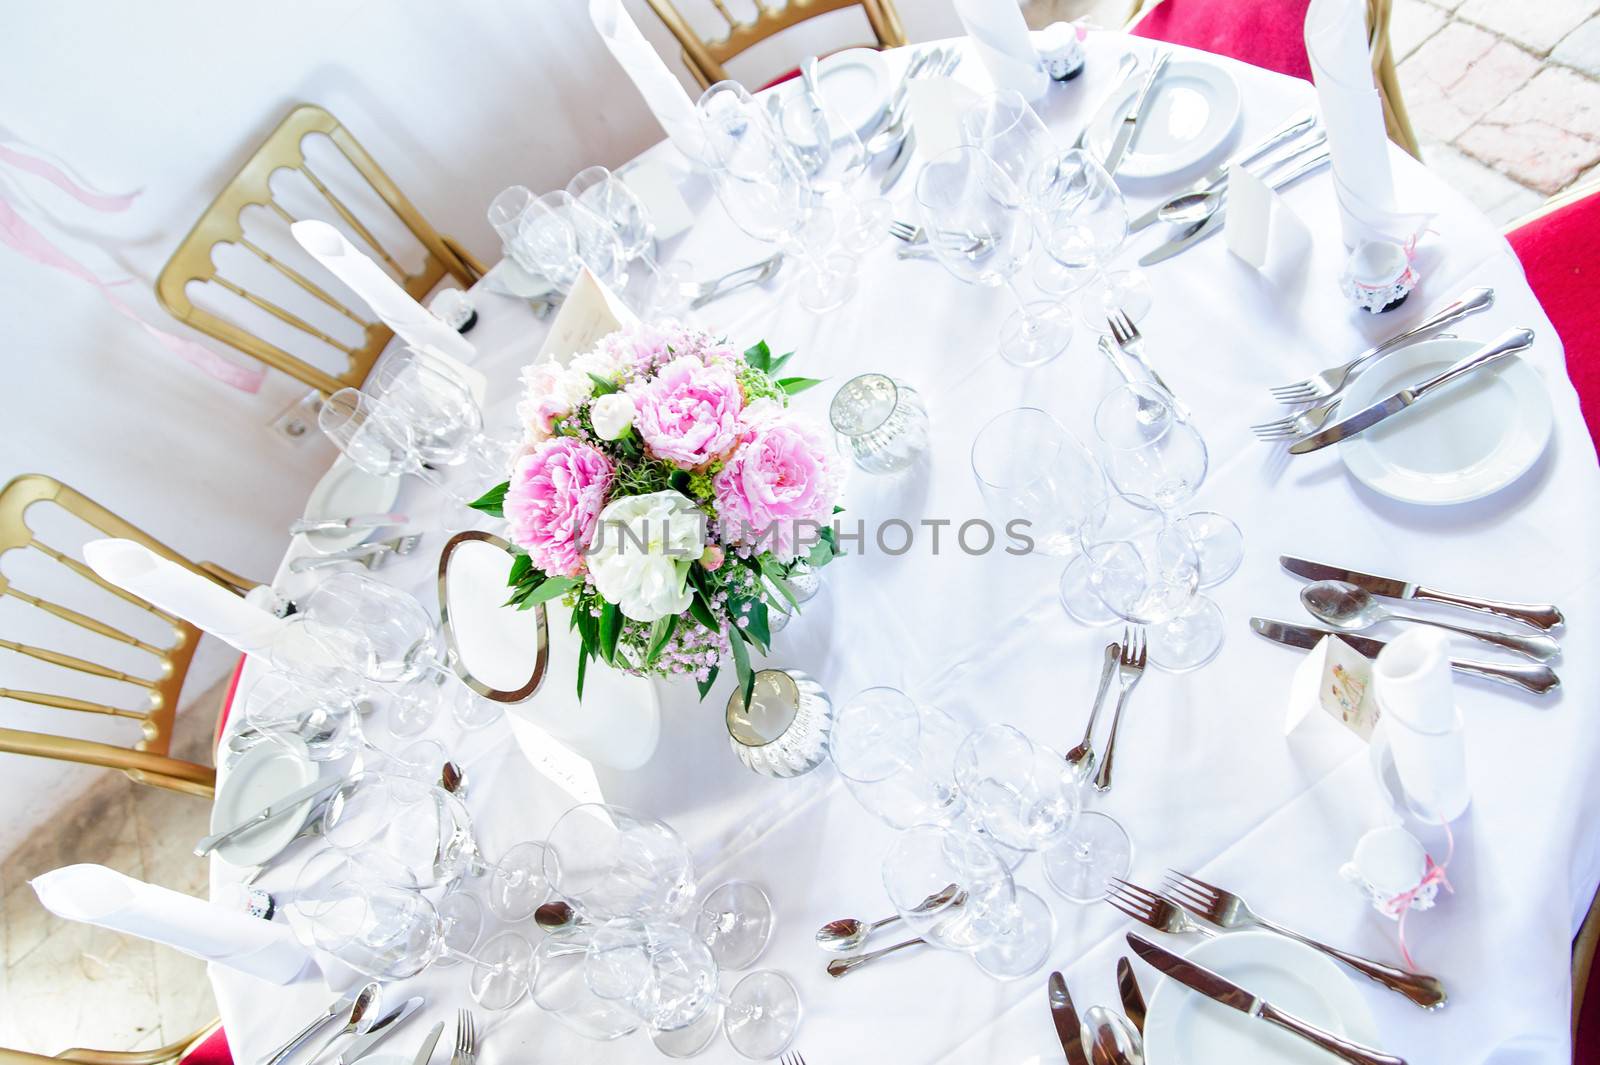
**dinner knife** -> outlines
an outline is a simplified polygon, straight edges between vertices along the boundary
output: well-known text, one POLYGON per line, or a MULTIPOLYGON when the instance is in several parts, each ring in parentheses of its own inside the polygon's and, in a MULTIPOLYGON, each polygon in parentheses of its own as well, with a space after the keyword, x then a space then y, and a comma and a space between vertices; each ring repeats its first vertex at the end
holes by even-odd
POLYGON ((1132 139, 1156 81, 1170 60, 1171 52, 1163 52, 1152 64, 1139 91, 1125 115, 1115 135, 1102 164, 1107 173, 1114 176, 1132 139))
POLYGON ((905 134, 898 151, 886 169, 880 181, 880 192, 887 194, 908 166, 915 149, 916 137, 916 130, 913 128, 905 134))
MULTIPOLYGON (((1144 256, 1138 262, 1143 266, 1150 266, 1173 257, 1214 232, 1222 226, 1226 213, 1225 201, 1213 214, 1144 256)), ((1331 157, 1327 151, 1321 151, 1284 175, 1267 181, 1273 191, 1279 191, 1300 178, 1319 169, 1327 163, 1331 157)))
POLYGON ((1521 604, 1458 595, 1426 587, 1416 583, 1328 565, 1283 554, 1279 560, 1284 569, 1293 574, 1310 580, 1340 580, 1357 586, 1376 596, 1387 598, 1444 604, 1486 613, 1546 631, 1552 631, 1563 626, 1565 617, 1554 604, 1521 604))
MULTIPOLYGON (((1312 649, 1326 636, 1335 635, 1367 658, 1377 658, 1387 641, 1253 616, 1250 621, 1252 629, 1260 635, 1284 645, 1308 650, 1312 649)), ((1518 686, 1537 694, 1544 694, 1560 686, 1559 677, 1546 665, 1513 665, 1452 658, 1451 665, 1456 671, 1518 686)))
POLYGON ((1130 963, 1126 957, 1121 957, 1116 966, 1118 990, 1126 1015, 1138 1031, 1143 1035, 1146 1009, 1145 1001, 1130 963))
POLYGON ((1063 1048, 1068 1065, 1089 1065, 1089 1060, 1082 1042, 1082 1025, 1070 997, 1063 975, 1059 971, 1052 972, 1048 980, 1048 996, 1052 1019, 1063 1048))
POLYGON ((1466 375, 1530 347, 1534 338, 1533 330, 1518 327, 1508 331, 1450 367, 1418 384, 1404 388, 1354 414, 1291 445, 1288 453, 1299 455, 1313 452, 1361 433, 1413 405, 1438 389, 1466 375))
POLYGON ((312 532, 356 529, 375 528, 391 525, 403 525, 409 520, 406 515, 397 513, 359 515, 343 518, 311 519, 300 519, 291 523, 288 530, 292 534, 298 534, 312 532))
POLYGON ((316 781, 272 802, 253 814, 220 831, 207 836, 198 842, 193 853, 198 857, 203 857, 234 836, 247 829, 282 815, 303 803, 343 784, 343 778, 335 778, 316 781))
POLYGON ((1131 932, 1126 934, 1128 943, 1141 958, 1171 978, 1206 997, 1287 1031, 1353 1065, 1407 1065, 1403 1059, 1334 1035, 1276 1007, 1215 972, 1188 960, 1145 939, 1136 933, 1131 932))
POLYGON ((1157 221, 1161 207, 1168 201, 1184 195, 1210 191, 1225 182, 1230 169, 1234 165, 1245 166, 1258 160, 1279 145, 1294 138, 1312 126, 1316 120, 1316 112, 1308 109, 1293 116, 1287 123, 1252 147, 1221 164, 1185 189, 1172 194, 1129 223, 1129 232, 1138 232, 1157 221))
POLYGON ((424 1000, 422 996, 413 996, 375 1022, 367 1032, 354 1039, 336 1059, 335 1065, 350 1065, 366 1055, 369 1050, 390 1035, 396 1028, 422 1005, 424 1000))
POLYGON ((262 1065, 279 1065, 310 1038, 312 1034, 335 1017, 347 1013, 354 1004, 357 994, 352 993, 341 997, 330 1004, 323 1013, 313 1018, 308 1024, 269 1055, 262 1059, 262 1065))
POLYGON ((412 1065, 427 1065, 442 1034, 444 1023, 439 1021, 425 1038, 412 1062, 412 1065))

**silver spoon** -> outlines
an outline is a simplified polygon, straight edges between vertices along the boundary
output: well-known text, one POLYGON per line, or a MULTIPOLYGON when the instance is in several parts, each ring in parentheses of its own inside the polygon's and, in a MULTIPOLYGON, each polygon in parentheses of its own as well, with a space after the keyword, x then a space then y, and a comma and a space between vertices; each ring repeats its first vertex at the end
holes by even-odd
MULTIPOLYGON (((854 918, 840 919, 824 925, 816 934, 817 945, 823 950, 835 953, 846 953, 855 949, 877 930, 903 919, 900 914, 868 923, 854 918)), ((940 909, 949 904, 961 905, 965 900, 965 893, 953 882, 942 890, 930 896, 917 906, 918 913, 940 909)))
POLYGON ((564 901, 552 901, 541 905, 535 910, 534 918, 537 925, 547 933, 552 933, 576 926, 581 922, 572 907, 564 901))
POLYGON ((827 971, 830 976, 839 978, 859 967, 905 948, 927 942, 921 937, 901 942, 873 952, 848 958, 836 959, 828 963, 827 971))
POLYGON ((1086 1011, 1082 1024, 1084 1044, 1094 1062, 1104 1061, 1115 1065, 1144 1065, 1145 1059, 1142 1037, 1130 1021, 1121 1014, 1101 1006, 1093 1006, 1086 1011))
POLYGON ((1436 627, 1517 653, 1535 661, 1547 662, 1559 655, 1562 648, 1556 640, 1547 636, 1511 634, 1460 626, 1407 614, 1400 614, 1384 609, 1368 591, 1343 581, 1318 581, 1305 586, 1300 593, 1302 602, 1311 614, 1335 629, 1351 632, 1363 630, 1386 620, 1404 621, 1436 627))
POLYGON ((1081 779, 1087 779, 1094 769, 1094 754, 1092 744, 1093 729, 1121 655, 1120 645, 1114 641, 1106 647, 1100 680, 1083 740, 1065 755, 1065 759, 1076 771, 1081 779))
POLYGON ((443 790, 453 795, 460 795, 464 793, 465 777, 464 771, 455 763, 447 760, 442 766, 440 785, 443 790))
POLYGON ((380 985, 373 981, 362 988, 351 1008, 346 1022, 336 1031, 324 1038, 316 1050, 307 1056, 306 1061, 316 1060, 336 1040, 342 1036, 357 1033, 365 1033, 379 1017, 380 985))
POLYGON ((1221 187, 1211 190, 1184 194, 1173 198, 1159 207, 1157 215, 1161 221, 1181 225, 1194 224, 1205 220, 1215 213, 1223 200, 1223 189, 1221 187))

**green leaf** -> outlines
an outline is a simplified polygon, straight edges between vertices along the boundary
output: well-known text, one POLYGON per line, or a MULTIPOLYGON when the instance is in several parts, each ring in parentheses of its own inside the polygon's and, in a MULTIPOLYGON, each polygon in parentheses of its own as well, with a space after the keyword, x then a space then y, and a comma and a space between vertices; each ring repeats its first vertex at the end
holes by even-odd
POLYGON ((757 646, 765 653, 769 652, 771 639, 768 607, 765 601, 759 597, 741 601, 746 602, 751 606, 747 616, 749 624, 743 631, 753 638, 757 646))
POLYGON ((577 626, 584 651, 591 654, 595 654, 599 644, 598 633, 598 621, 588 610, 581 607, 576 612, 577 626))
POLYGON ((823 382, 819 379, 815 379, 803 377, 789 377, 780 379, 776 383, 789 395, 796 395, 823 382))
POLYGON ((765 340, 745 350, 744 356, 748 364, 759 370, 768 371, 771 366, 771 351, 765 340))
POLYGON ((745 644, 744 634, 740 631, 737 625, 730 622, 728 632, 740 686, 746 706, 753 696, 754 674, 751 668, 748 650, 745 644))
POLYGON ((471 508, 498 518, 504 518, 503 505, 510 486, 509 480, 492 488, 477 500, 469 504, 471 508))
POLYGON ((719 673, 719 667, 713 666, 709 671, 705 679, 697 682, 697 687, 699 694, 699 698, 703 700, 715 684, 719 673))
POLYGON ((837 554, 837 546, 831 528, 824 528, 818 543, 812 546, 807 557, 808 564, 815 568, 820 568, 832 560, 837 554))
POLYGON ((768 555, 763 555, 761 559, 761 567, 763 574, 774 588, 798 611, 800 604, 785 576, 782 567, 768 555))
POLYGON ((558 598, 579 585, 579 581, 573 578, 557 577, 548 578, 530 590, 519 602, 519 606, 526 608, 558 598))
POLYGON ((614 665, 616 660, 616 649, 622 626, 622 613, 618 604, 608 603, 603 607, 599 623, 599 655, 606 663, 614 665))
POLYGON ((614 393, 619 391, 619 386, 609 380, 591 372, 588 375, 596 386, 596 391, 597 395, 605 395, 614 393))
POLYGON ((532 558, 525 554, 520 554, 514 558, 507 582, 509 586, 517 586, 529 575, 533 568, 532 558))
POLYGON ((647 647, 644 664, 647 668, 655 663, 664 647, 674 633, 678 619, 678 615, 666 615, 653 623, 647 647))
POLYGON ((699 623, 711 632, 718 632, 719 626, 707 598, 697 589, 691 601, 690 608, 691 616, 699 623))
POLYGON ((796 354, 792 351, 781 356, 771 360, 770 364, 766 368, 766 372, 772 375, 776 375, 787 362, 796 354))
POLYGON ((590 656, 587 644, 580 651, 576 679, 576 690, 579 701, 582 700, 588 660, 590 656))

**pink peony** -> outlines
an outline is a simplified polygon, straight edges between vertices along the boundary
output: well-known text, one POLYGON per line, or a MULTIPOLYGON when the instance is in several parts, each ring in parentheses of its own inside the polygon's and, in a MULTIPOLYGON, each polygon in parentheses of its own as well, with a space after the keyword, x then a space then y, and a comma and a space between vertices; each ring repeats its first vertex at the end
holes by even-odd
POLYGON ((523 395, 518 407, 518 414, 525 427, 525 439, 531 443, 539 443, 551 437, 554 421, 566 417, 591 396, 594 386, 587 374, 571 370, 552 360, 546 359, 524 369, 522 376, 523 395))
POLYGON ((792 419, 773 403, 754 403, 742 425, 741 442, 713 482, 723 541, 769 550, 781 561, 789 561, 800 554, 799 540, 812 538, 831 521, 839 480, 831 451, 808 425, 792 419))
POLYGON ((725 365, 707 365, 694 356, 680 356, 667 363, 655 377, 629 387, 637 409, 634 427, 654 456, 686 469, 700 468, 724 456, 736 440, 742 401, 741 391, 735 373, 725 365))
POLYGON ((534 565, 548 574, 571 577, 584 572, 584 549, 592 538, 613 477, 612 464, 601 451, 572 437, 558 437, 542 442, 516 463, 504 504, 511 539, 527 551, 534 565))

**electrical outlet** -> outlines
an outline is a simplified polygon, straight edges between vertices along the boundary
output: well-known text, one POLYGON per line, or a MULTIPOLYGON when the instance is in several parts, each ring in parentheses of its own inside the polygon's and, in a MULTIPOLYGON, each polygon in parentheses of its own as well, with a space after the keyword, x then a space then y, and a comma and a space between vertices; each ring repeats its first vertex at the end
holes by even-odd
POLYGON ((318 415, 322 406, 322 394, 316 390, 310 390, 278 415, 270 424, 271 431, 284 441, 297 446, 303 446, 318 437, 318 415))

